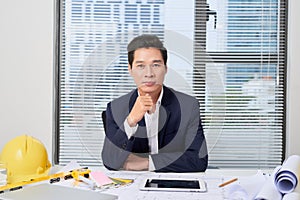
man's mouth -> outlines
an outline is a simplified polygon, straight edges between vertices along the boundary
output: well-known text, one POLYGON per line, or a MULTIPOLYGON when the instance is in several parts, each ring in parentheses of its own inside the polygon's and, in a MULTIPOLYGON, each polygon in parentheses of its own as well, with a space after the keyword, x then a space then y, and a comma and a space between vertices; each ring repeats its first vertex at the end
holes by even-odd
POLYGON ((155 85, 155 82, 144 82, 144 85, 150 87, 155 85))

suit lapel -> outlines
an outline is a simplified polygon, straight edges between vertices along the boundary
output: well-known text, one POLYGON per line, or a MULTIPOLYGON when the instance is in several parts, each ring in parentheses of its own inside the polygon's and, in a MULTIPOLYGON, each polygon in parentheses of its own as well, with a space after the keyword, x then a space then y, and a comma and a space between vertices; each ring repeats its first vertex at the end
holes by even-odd
POLYGON ((173 101, 173 95, 174 95, 171 91, 171 90, 164 86, 164 91, 162 99, 161 104, 159 111, 159 123, 158 128, 159 132, 158 137, 158 141, 159 149, 161 148, 169 142, 170 141, 165 141, 165 135, 167 131, 168 124, 173 123, 170 121, 170 117, 172 112, 172 106, 171 102, 173 101))
POLYGON ((164 146, 164 141, 167 125, 169 122, 170 115, 170 111, 165 108, 166 107, 161 106, 159 112, 159 119, 158 132, 159 130, 158 137, 158 145, 159 149, 164 146))

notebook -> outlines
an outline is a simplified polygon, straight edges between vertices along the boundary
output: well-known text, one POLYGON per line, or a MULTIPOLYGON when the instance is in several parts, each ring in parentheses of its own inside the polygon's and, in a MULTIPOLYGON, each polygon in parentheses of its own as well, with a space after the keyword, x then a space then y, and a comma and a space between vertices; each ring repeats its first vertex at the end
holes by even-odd
POLYGON ((0 194, 0 199, 7 200, 63 200, 70 199, 75 200, 86 200, 84 199, 93 200, 114 200, 118 199, 118 196, 110 194, 107 194, 95 191, 79 189, 68 187, 51 184, 40 184, 38 185, 31 186, 29 187, 25 187, 21 189, 14 191, 10 191, 0 194))

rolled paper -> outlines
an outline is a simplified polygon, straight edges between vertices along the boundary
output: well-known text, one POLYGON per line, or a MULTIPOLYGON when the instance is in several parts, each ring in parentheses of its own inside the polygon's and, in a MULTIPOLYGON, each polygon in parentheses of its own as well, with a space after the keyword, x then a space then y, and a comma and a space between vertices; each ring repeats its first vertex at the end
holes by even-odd
POLYGON ((294 190, 297 186, 298 183, 299 185, 300 167, 300 156, 296 155, 292 155, 284 162, 282 166, 275 175, 274 182, 278 190, 279 191, 284 194, 290 193, 294 191, 294 190))
POLYGON ((280 169, 280 165, 273 170, 273 172, 269 178, 268 178, 263 186, 254 199, 257 200, 280 200, 282 199, 282 195, 277 189, 275 185, 274 180, 275 175, 278 171, 280 169))

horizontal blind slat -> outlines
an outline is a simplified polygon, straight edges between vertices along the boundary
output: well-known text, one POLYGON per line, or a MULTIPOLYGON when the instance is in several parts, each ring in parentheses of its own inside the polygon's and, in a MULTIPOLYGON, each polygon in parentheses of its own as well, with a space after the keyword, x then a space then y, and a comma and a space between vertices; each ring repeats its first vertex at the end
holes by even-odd
MULTIPOLYGON (((285 69, 286 41, 282 36, 285 32, 286 14, 285 1, 259 0, 249 2, 233 0, 210 0, 210 8, 217 11, 217 28, 213 29, 212 20, 204 14, 208 7, 201 1, 172 2, 161 0, 134 4, 123 1, 113 2, 103 1, 99 3, 80 0, 63 0, 61 13, 62 19, 62 31, 59 75, 60 79, 59 130, 59 162, 63 164, 75 159, 86 165, 102 165, 100 156, 103 143, 104 133, 101 117, 101 113, 109 101, 136 88, 127 71, 127 61, 126 46, 129 40, 134 36, 149 30, 158 35, 163 39, 168 39, 169 35, 165 32, 166 27, 172 31, 182 33, 187 33, 192 41, 193 54, 191 59, 187 59, 187 63, 192 63, 190 68, 176 66, 176 62, 170 63, 168 73, 174 71, 172 76, 177 73, 177 77, 166 80, 166 84, 184 92, 189 92, 199 99, 202 121, 209 149, 209 165, 221 167, 235 167, 246 168, 273 167, 280 163, 283 153, 283 142, 285 79, 285 69), (182 78, 187 84, 179 84, 178 77, 182 78), (181 13, 181 19, 176 21, 177 13, 181 13), (192 21, 192 26, 186 26, 192 21)), ((177 59, 175 53, 171 54, 169 60, 177 59)))

